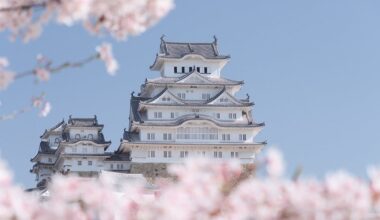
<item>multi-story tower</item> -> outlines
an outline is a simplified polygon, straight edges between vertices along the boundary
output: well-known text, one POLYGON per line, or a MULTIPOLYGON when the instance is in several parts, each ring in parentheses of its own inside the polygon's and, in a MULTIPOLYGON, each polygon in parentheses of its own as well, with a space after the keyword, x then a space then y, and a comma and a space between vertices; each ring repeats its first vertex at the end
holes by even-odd
POLYGON ((105 152, 112 142, 106 141, 102 132, 103 125, 98 123, 96 116, 93 118, 70 118, 66 124, 64 120, 45 132, 41 137, 41 141, 39 150, 37 154, 31 161, 35 163, 31 171, 36 174, 37 186, 44 186, 49 181, 52 174, 58 172, 65 174, 73 173, 83 177, 92 177, 97 176, 101 170, 109 170, 123 172, 127 172, 129 168, 128 156, 117 153, 105 152))
POLYGON ((158 164, 177 163, 188 157, 203 157, 221 159, 237 158, 244 164, 253 162, 255 156, 266 143, 262 142, 255 142, 254 138, 263 127, 265 123, 256 123, 252 116, 252 110, 253 102, 250 102, 248 94, 246 99, 240 99, 234 96, 242 87, 244 81, 237 81, 221 77, 221 71, 231 57, 219 53, 216 37, 212 43, 188 43, 168 42, 161 38, 160 49, 153 64, 150 68, 153 71, 159 71, 160 77, 152 79, 146 79, 138 96, 131 95, 130 123, 129 129, 125 130, 120 149, 130 153, 132 165, 148 163, 158 164))

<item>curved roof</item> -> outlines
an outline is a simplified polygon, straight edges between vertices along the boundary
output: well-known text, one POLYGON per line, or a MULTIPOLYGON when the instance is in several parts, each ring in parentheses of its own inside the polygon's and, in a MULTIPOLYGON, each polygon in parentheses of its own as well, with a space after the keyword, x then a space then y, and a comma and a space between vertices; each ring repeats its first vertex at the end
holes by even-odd
POLYGON ((165 41, 161 36, 161 41, 159 53, 157 55, 154 63, 149 67, 153 70, 157 70, 157 61, 162 58, 182 58, 187 55, 199 55, 207 59, 228 59, 231 57, 228 55, 221 55, 218 49, 217 40, 215 37, 213 42, 209 43, 175 42, 171 42, 165 41))
POLYGON ((210 116, 198 114, 188 114, 190 115, 185 115, 181 117, 174 121, 170 121, 154 122, 146 121, 133 125, 140 126, 178 126, 183 124, 189 121, 207 121, 219 127, 261 127, 265 126, 265 123, 255 123, 253 122, 244 124, 230 123, 224 123, 216 120, 210 116))
POLYGON ((240 85, 244 84, 244 81, 241 81, 233 80, 222 77, 214 78, 216 77, 207 77, 199 73, 196 69, 197 68, 193 68, 193 70, 189 73, 185 74, 180 77, 161 77, 153 79, 146 79, 145 85, 146 84, 167 84, 188 85, 194 85, 194 83, 190 82, 187 83, 185 80, 191 76, 195 75, 199 77, 204 81, 202 82, 196 82, 197 86, 206 85, 226 85, 224 86, 233 85, 240 85), (185 82, 180 82, 180 81, 184 81, 185 82))

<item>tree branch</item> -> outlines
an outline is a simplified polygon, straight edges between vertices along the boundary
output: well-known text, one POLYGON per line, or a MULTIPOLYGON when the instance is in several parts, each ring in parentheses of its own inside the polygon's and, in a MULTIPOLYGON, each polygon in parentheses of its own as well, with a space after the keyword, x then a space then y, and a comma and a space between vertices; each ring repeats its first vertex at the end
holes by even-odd
POLYGON ((43 2, 39 3, 34 3, 22 5, 13 6, 9 7, 0 8, 0 12, 6 12, 15 11, 28 10, 32 8, 42 8, 46 7, 46 2, 43 2))
MULTIPOLYGON (((59 65, 55 67, 50 67, 50 63, 45 66, 45 69, 51 73, 57 73, 67 68, 78 68, 84 66, 84 65, 93 61, 99 58, 99 54, 97 53, 96 53, 82 60, 75 62, 66 62, 59 65)), ((34 69, 32 70, 30 70, 16 74, 14 78, 14 79, 18 79, 23 78, 29 76, 35 75, 36 74, 36 70, 34 69)))

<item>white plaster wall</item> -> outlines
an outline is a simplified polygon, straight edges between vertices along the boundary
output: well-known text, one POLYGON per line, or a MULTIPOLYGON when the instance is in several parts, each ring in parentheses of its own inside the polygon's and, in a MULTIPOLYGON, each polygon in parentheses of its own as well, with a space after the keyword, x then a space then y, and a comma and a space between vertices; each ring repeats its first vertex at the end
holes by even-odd
POLYGON ((248 148, 242 148, 230 146, 226 147, 220 147, 216 148, 207 146, 203 148, 199 146, 198 148, 182 146, 182 147, 171 148, 159 146, 155 147, 144 147, 140 146, 139 148, 134 147, 131 154, 132 162, 149 163, 178 163, 182 162, 187 158, 180 158, 180 151, 188 151, 188 158, 194 158, 199 157, 218 160, 224 160, 237 159, 232 157, 231 156, 231 152, 238 152, 238 158, 243 163, 253 162, 253 158, 255 157, 255 151, 248 148), (222 152, 222 158, 214 158, 214 152, 222 152), (155 151, 155 157, 148 157, 148 151, 155 151), (164 157, 164 151, 171 151, 171 157, 164 157))
POLYGON ((102 154, 105 152, 103 146, 93 145, 84 145, 84 143, 81 143, 74 146, 66 146, 64 150, 65 153, 72 154, 90 154, 88 155, 95 154, 102 154), (75 150, 74 150, 76 147, 76 153, 75 150))
POLYGON ((59 143, 59 141, 57 144, 55 141, 57 138, 60 142, 62 140, 61 136, 59 135, 50 135, 48 138, 48 142, 50 147, 54 149, 56 149, 58 147, 59 143))
MULTIPOLYGON (((178 140, 178 142, 189 143, 200 143, 204 142, 211 143, 223 143, 227 142, 244 143, 254 143, 254 139, 256 135, 257 135, 261 128, 218 128, 218 140, 200 140, 184 139, 178 140), (230 134, 230 141, 222 141, 222 133, 226 134, 230 134), (244 141, 239 139, 239 134, 246 134, 246 140, 244 141)), ((143 127, 140 132, 140 141, 161 142, 159 141, 171 142, 163 140, 163 133, 171 133, 172 135, 173 143, 176 140, 177 128, 171 128, 143 127), (155 140, 147 140, 147 133, 155 133, 155 140)), ((197 127, 199 126, 194 125, 197 127)))
POLYGON ((89 134, 92 134, 94 139, 97 139, 98 137, 98 129, 94 128, 82 129, 73 128, 69 130, 70 137, 71 139, 75 139, 75 135, 79 133, 82 139, 87 139, 89 134))
POLYGON ((181 70, 182 66, 185 67, 185 73, 189 73, 189 67, 201 67, 201 71, 199 72, 203 73, 203 67, 207 67, 210 74, 204 74, 213 77, 219 77, 222 69, 226 62, 225 60, 205 60, 199 57, 200 56, 196 56, 192 57, 188 56, 186 58, 179 60, 168 60, 164 63, 161 71, 161 75, 165 77, 179 77, 183 75, 178 73, 176 75, 174 72, 174 67, 177 66, 179 72, 183 71, 181 70))
POLYGON ((247 121, 246 117, 242 115, 243 108, 240 107, 236 108, 230 108, 232 107, 224 108, 220 107, 214 108, 205 108, 197 107, 191 108, 177 107, 173 107, 167 108, 169 107, 153 106, 149 106, 147 109, 147 119, 152 121, 157 120, 162 120, 166 121, 171 120, 175 120, 179 117, 190 114, 192 115, 196 113, 196 114, 200 114, 209 116, 215 119, 220 121, 239 122, 243 122, 247 121), (154 118, 154 112, 162 112, 162 119, 154 118), (236 119, 229 119, 229 113, 236 114, 236 119), (173 119, 171 117, 171 112, 174 112, 175 118, 173 119), (217 118, 217 113, 220 113, 220 119, 217 118))

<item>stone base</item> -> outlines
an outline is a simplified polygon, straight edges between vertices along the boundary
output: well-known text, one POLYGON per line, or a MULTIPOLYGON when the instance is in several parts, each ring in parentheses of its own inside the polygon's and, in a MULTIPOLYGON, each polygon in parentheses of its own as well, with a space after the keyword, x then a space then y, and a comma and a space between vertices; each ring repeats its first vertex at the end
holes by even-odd
MULTIPOLYGON (((151 181, 152 179, 153 181, 157 178, 173 178, 173 176, 169 175, 168 170, 167 172, 167 167, 171 165, 172 164, 160 163, 131 163, 130 173, 135 174, 143 174, 144 177, 151 181)), ((256 166, 253 164, 242 164, 242 171, 241 178, 246 178, 250 177, 255 176, 256 166)))
POLYGON ((143 174, 143 176, 150 179, 161 178, 165 178, 169 177, 169 173, 168 175, 167 168, 168 164, 162 163, 133 163, 131 164, 130 173, 135 174, 143 174))

